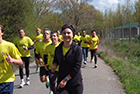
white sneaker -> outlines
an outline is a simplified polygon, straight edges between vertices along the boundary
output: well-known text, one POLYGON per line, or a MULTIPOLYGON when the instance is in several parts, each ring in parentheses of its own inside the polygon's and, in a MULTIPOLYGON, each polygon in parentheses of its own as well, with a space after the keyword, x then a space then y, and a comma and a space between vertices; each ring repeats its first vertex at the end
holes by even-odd
POLYGON ((49 93, 50 94, 54 94, 51 90, 49 93))
POLYGON ((51 87, 49 85, 49 77, 47 75, 47 80, 45 84, 46 88, 47 88, 51 87))
POLYGON ((39 67, 36 67, 36 73, 40 72, 39 71, 39 67))
POLYGON ((87 61, 84 61, 85 66, 87 63, 87 61))
POLYGON ((30 85, 30 81, 29 77, 27 78, 26 79, 26 85, 30 85))
POLYGON ((23 78, 20 83, 19 88, 20 88, 24 87, 25 83, 23 78))

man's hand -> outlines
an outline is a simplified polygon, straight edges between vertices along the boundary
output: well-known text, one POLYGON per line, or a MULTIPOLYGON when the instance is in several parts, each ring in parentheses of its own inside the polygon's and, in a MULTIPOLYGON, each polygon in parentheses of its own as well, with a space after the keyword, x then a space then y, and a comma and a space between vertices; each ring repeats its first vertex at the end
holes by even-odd
POLYGON ((23 46, 24 51, 25 50, 28 50, 28 47, 23 46))
POLYGON ((58 67, 54 64, 51 69, 51 72, 54 73, 56 68, 58 67))
POLYGON ((41 66, 43 61, 40 57, 39 62, 40 66, 41 66))
POLYGON ((48 64, 47 64, 44 66, 47 71, 48 71, 48 67, 47 69, 48 64))
POLYGON ((60 88, 64 88, 66 86, 67 82, 67 81, 63 79, 59 84, 57 88, 59 89, 60 88))
POLYGON ((7 58, 6 56, 6 61, 9 63, 13 63, 14 59, 13 61, 13 57, 12 59, 11 56, 7 53, 6 52, 7 58))
POLYGON ((41 42, 43 40, 38 40, 38 42, 41 42))

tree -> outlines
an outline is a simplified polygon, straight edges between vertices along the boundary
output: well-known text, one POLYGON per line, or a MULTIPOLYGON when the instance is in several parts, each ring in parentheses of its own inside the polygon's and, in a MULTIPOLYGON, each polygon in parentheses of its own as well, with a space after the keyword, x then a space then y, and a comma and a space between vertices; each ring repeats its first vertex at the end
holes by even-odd
POLYGON ((62 25, 63 27, 63 23, 61 19, 62 18, 60 18, 58 13, 50 13, 50 14, 45 16, 45 14, 43 19, 46 19, 41 23, 45 23, 42 25, 42 28, 48 28, 52 31, 56 31, 57 29, 61 29, 62 25))
POLYGON ((0 13, 0 17, 1 15, 0 21, 2 24, 3 25, 4 25, 6 30, 6 34, 4 35, 4 39, 11 41, 13 40, 16 35, 17 37, 18 31, 18 30, 20 27, 24 28, 28 25, 31 25, 27 23, 29 23, 30 22, 31 24, 30 20, 33 20, 34 11, 33 2, 32 0, 23 0, 25 1, 17 0, 1 0, 0 3, 0 8, 1 6, 0 13), (30 19, 27 18, 31 15, 33 17, 30 17, 30 19))
POLYGON ((139 0, 135 2, 135 6, 133 7, 135 7, 135 11, 133 15, 135 21, 136 21, 140 22, 140 0, 139 0))

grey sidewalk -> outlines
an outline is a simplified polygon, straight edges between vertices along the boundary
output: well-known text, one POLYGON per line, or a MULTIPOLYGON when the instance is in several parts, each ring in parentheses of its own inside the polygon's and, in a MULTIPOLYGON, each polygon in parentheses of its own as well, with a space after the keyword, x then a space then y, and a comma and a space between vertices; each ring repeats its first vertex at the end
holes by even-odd
MULTIPOLYGON (((90 60, 88 56, 88 61, 87 65, 82 64, 82 69, 81 67, 82 73, 84 86, 84 90, 83 94, 125 94, 122 85, 119 80, 119 77, 113 72, 111 67, 105 64, 105 62, 99 58, 98 59, 98 66, 97 68, 93 68, 93 63, 90 63, 89 60, 90 60)), ((39 74, 37 73, 35 73, 35 63, 31 63, 30 66, 30 77, 31 85, 29 86, 24 86, 23 88, 19 89, 18 86, 20 82, 20 79, 18 71, 15 72, 16 78, 14 85, 14 94, 49 94, 49 88, 48 90, 45 86, 45 83, 41 83, 39 78, 39 74)), ((24 77, 25 78, 26 78, 25 74, 24 77)))

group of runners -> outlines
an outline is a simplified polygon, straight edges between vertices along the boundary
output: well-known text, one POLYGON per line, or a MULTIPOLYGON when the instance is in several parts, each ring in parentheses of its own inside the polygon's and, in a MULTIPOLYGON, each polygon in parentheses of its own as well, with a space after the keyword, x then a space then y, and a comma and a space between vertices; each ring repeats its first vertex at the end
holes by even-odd
POLYGON ((65 24, 61 29, 61 36, 59 30, 55 31, 52 31, 47 28, 44 29, 42 33, 40 28, 36 28, 36 34, 32 38, 25 36, 25 32, 23 28, 18 29, 19 35, 19 37, 15 39, 13 43, 10 43, 4 40, 2 40, 2 36, 4 33, 4 28, 1 24, 0 27, 0 38, 1 36, 0 45, 0 64, 3 66, 0 66, 0 73, 4 74, 0 76, 1 80, 0 81, 0 87, 3 86, 0 90, 0 94, 4 94, 6 92, 12 92, 9 94, 12 94, 13 90, 13 81, 15 80, 14 75, 11 71, 10 75, 11 75, 10 77, 7 69, 11 69, 10 67, 11 63, 16 64, 14 65, 19 65, 19 72, 21 81, 19 87, 22 88, 25 84, 30 86, 29 70, 30 54, 30 50, 34 48, 36 67, 36 73, 40 72, 39 73, 40 79, 41 82, 45 82, 46 87, 50 89, 49 94, 82 94, 83 92, 83 85, 81 72, 82 56, 83 56, 85 66, 87 63, 88 52, 90 48, 91 58, 90 62, 95 62, 94 67, 97 68, 97 51, 99 42, 99 38, 97 37, 96 32, 95 30, 92 30, 90 35, 86 34, 85 30, 82 31, 82 35, 80 35, 80 32, 75 33, 75 29, 73 25, 69 25, 65 24), (6 83, 12 83, 12 87, 11 88, 11 84, 8 86, 12 89, 10 91, 4 90, 2 89, 5 88, 3 84, 8 84, 6 83), (24 81, 23 72, 23 62, 25 63, 26 77, 26 81, 24 81), (9 52, 5 51, 4 53, 2 50, 4 46, 9 52), (11 48, 7 48, 7 44, 11 44, 11 48), (5 80, 5 78, 7 78, 10 80, 5 80))

